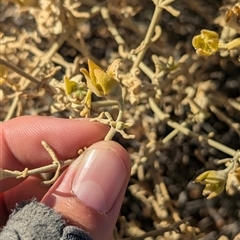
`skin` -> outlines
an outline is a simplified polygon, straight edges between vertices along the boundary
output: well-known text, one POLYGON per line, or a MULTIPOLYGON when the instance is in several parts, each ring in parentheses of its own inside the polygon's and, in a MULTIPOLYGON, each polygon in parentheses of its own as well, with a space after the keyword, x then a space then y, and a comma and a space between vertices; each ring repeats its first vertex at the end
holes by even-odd
POLYGON ((51 187, 41 185, 42 179, 38 176, 31 176, 24 180, 11 178, 1 180, 0 185, 0 209, 1 215, 0 222, 1 226, 5 225, 12 208, 18 203, 24 200, 30 199, 34 197, 52 208, 59 213, 71 224, 82 228, 88 232, 93 239, 110 239, 121 207, 130 174, 130 163, 128 154, 125 149, 115 142, 111 141, 106 142, 102 141, 110 128, 97 122, 91 122, 87 119, 70 120, 51 117, 29 116, 25 116, 16 118, 0 124, 0 142, 1 146, 0 163, 0 167, 3 169, 22 171, 26 167, 30 169, 42 166, 51 163, 52 161, 49 155, 40 143, 43 140, 49 144, 56 154, 59 160, 64 160, 78 157, 77 151, 82 148, 89 147, 88 149, 101 149, 106 147, 112 150, 122 162, 126 171, 125 179, 123 179, 120 192, 109 212, 103 214, 85 205, 74 196, 71 191, 71 176, 75 174, 73 168, 73 174, 65 178, 67 170, 60 177, 51 187), (64 179, 65 185, 65 194, 58 194, 58 187, 64 179))

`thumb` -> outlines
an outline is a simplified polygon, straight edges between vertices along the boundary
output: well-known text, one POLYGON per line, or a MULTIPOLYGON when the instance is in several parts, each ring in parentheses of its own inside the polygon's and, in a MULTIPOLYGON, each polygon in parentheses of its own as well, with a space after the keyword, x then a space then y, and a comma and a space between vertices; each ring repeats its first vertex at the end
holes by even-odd
POLYGON ((85 151, 82 155, 77 158, 51 188, 42 200, 42 202, 59 212, 70 224, 75 225, 88 232, 91 237, 95 240, 110 239, 120 210, 130 175, 130 162, 129 157, 125 149, 115 142, 111 141, 103 141, 94 144, 85 151))

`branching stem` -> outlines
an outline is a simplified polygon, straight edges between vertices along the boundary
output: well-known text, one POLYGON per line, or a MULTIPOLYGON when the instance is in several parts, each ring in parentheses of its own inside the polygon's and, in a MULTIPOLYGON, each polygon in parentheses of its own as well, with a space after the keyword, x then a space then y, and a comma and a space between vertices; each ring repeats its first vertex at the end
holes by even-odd
POLYGON ((159 20, 162 10, 163 9, 159 7, 157 3, 155 6, 155 9, 147 32, 143 42, 144 46, 140 52, 138 54, 135 61, 134 62, 133 67, 132 65, 132 70, 138 68, 138 67, 144 56, 148 48, 152 41, 152 38, 154 34, 155 28, 159 20))
POLYGON ((55 173, 53 178, 42 182, 43 184, 48 185, 54 183, 58 177, 59 177, 61 168, 65 167, 71 164, 74 160, 75 159, 70 159, 62 161, 59 161, 56 156, 54 152, 48 144, 44 141, 41 142, 43 146, 44 147, 51 157, 53 161, 51 164, 33 169, 29 170, 30 169, 26 168, 22 171, 18 171, 14 170, 14 171, 4 169, 0 169, 0 180, 2 180, 8 178, 15 178, 17 179, 22 178, 26 178, 31 175, 34 175, 48 172, 54 170, 55 170, 55 173))
POLYGON ((166 232, 170 231, 174 231, 178 232, 178 229, 177 229, 180 225, 185 223, 189 221, 190 220, 189 216, 188 218, 186 218, 174 223, 173 225, 166 227, 151 231, 148 232, 143 234, 142 235, 137 237, 124 238, 121 240, 140 240, 144 239, 148 237, 153 237, 157 236, 162 235, 166 232))
POLYGON ((16 66, 7 61, 2 58, 0 58, 0 64, 2 64, 6 66, 8 68, 12 70, 20 75, 25 78, 36 84, 39 84, 40 82, 40 80, 29 74, 24 71, 16 66))
MULTIPOLYGON (((66 33, 62 34, 59 40, 52 45, 52 46, 46 54, 45 56, 39 64, 38 67, 35 68, 31 75, 33 77, 37 76, 42 69, 53 56, 62 45, 69 35, 71 31, 72 30, 68 30, 66 33)), ((7 115, 6 116, 4 120, 5 121, 9 120, 12 116, 18 103, 19 99, 18 94, 13 100, 7 115)), ((22 86, 20 90, 22 91, 26 89, 29 86, 30 82, 31 81, 26 81, 22 86)))
MULTIPOLYGON (((104 140, 111 140, 113 137, 117 132, 116 128, 112 126, 111 127, 109 131, 105 137, 104 140)), ((121 120, 123 116, 123 111, 124 113, 123 109, 119 109, 118 115, 116 121, 117 122, 121 121, 121 120)))
MULTIPOLYGON (((214 140, 207 138, 209 137, 202 136, 194 132, 183 126, 178 123, 171 120, 167 120, 167 125, 175 129, 176 129, 186 135, 191 137, 196 138, 200 141, 204 141, 204 142, 208 143, 208 145, 213 147, 231 156, 233 156, 236 154, 236 150, 235 150, 224 145, 214 140)), ((164 120, 163 116, 163 112, 160 110, 155 102, 152 98, 149 98, 149 102, 150 106, 153 111, 158 117, 160 120, 164 120)))

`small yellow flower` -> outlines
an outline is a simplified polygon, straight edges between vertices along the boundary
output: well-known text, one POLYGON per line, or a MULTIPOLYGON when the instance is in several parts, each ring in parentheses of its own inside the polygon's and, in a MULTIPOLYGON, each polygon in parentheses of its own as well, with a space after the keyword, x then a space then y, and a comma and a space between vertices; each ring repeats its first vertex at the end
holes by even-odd
POLYGON ((204 187, 203 194, 204 196, 208 196, 207 199, 210 199, 215 197, 222 193, 224 189, 226 183, 227 177, 227 172, 223 170, 217 171, 211 170, 209 171, 204 172, 197 177, 194 181, 194 182, 199 183, 206 186, 204 187))
POLYGON ((201 34, 196 36, 192 39, 192 44, 196 50, 196 53, 203 56, 210 56, 214 54, 214 53, 218 51, 218 47, 219 41, 218 35, 216 32, 207 30, 201 30, 201 34))
POLYGON ((66 76, 64 78, 64 88, 66 95, 68 95, 72 102, 78 103, 80 102, 84 99, 87 94, 87 87, 85 83, 81 82, 80 75, 76 75, 76 76, 70 79, 66 76))
POLYGON ((81 68, 80 70, 84 75, 86 79, 87 82, 88 92, 85 99, 85 108, 86 108, 81 114, 82 116, 87 114, 89 110, 91 107, 91 95, 93 92, 96 96, 101 97, 105 97, 110 100, 114 100, 118 102, 120 106, 122 103, 122 92, 120 83, 116 78, 116 72, 120 62, 120 58, 113 61, 113 62, 108 68, 106 72, 103 70, 96 64, 90 60, 88 60, 88 67, 89 71, 88 72, 85 68, 81 68))
POLYGON ((119 81, 114 78, 115 74, 113 70, 112 71, 113 65, 114 65, 118 64, 120 60, 118 59, 111 64, 106 72, 99 67, 99 66, 90 60, 88 60, 88 63, 89 73, 86 69, 82 68, 80 70, 84 75, 87 81, 87 85, 90 90, 96 95, 99 97, 105 97, 109 99, 114 100, 119 98, 120 97, 115 94, 121 95, 121 87, 119 81))
POLYGON ((76 82, 71 80, 66 76, 64 78, 64 85, 65 91, 67 95, 71 94, 74 90, 75 87, 76 89, 77 84, 76 82))

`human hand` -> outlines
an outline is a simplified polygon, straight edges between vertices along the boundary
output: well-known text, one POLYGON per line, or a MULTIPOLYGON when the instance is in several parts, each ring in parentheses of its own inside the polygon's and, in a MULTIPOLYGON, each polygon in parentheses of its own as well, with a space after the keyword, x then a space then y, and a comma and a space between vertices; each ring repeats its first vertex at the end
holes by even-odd
POLYGON ((38 176, 29 176, 26 180, 9 178, 0 181, 0 203, 1 221, 0 225, 5 225, 11 209, 14 208, 16 203, 33 198, 33 197, 60 213, 69 224, 77 226, 88 232, 93 239, 110 239, 119 213, 130 174, 130 163, 128 154, 118 143, 111 141, 102 141, 108 130, 107 126, 94 122, 90 122, 86 119, 70 120, 51 117, 27 116, 13 119, 7 122, 1 123, 1 143, 0 168, 4 169, 21 171, 26 167, 30 169, 50 164, 52 160, 41 144, 42 140, 46 141, 52 148, 60 161, 73 158, 77 156, 77 151, 82 148, 88 147, 86 151, 71 164, 54 184, 50 188, 41 184, 42 179, 38 176))

